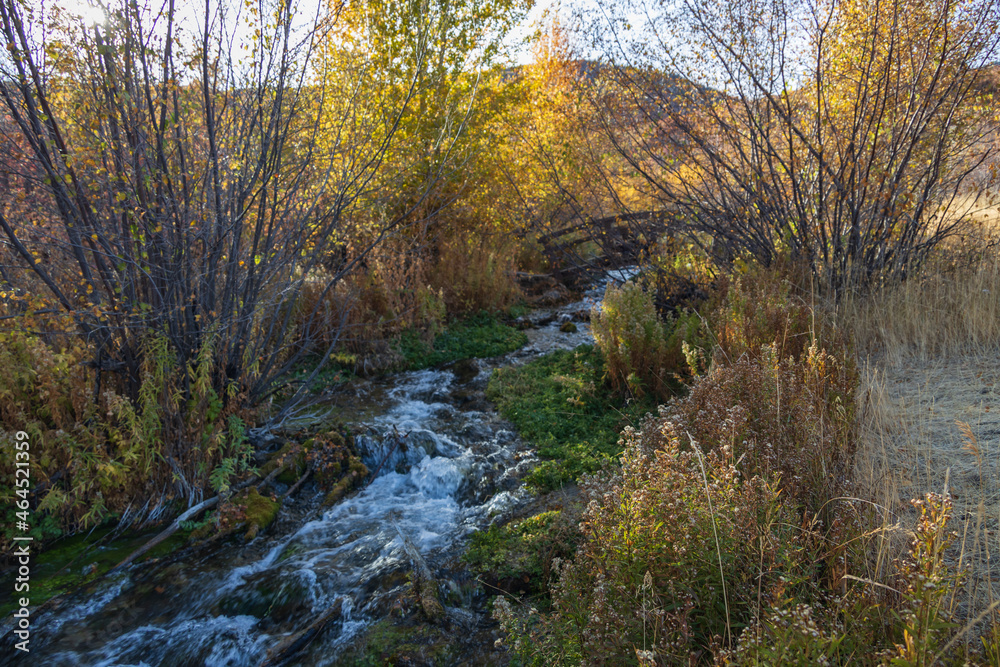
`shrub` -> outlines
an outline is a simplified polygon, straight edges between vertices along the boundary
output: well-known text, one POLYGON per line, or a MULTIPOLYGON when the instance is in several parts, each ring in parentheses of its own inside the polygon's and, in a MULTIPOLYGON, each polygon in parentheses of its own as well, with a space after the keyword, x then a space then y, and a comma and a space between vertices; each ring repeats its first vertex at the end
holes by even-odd
MULTIPOLYGON (((162 499, 158 492, 174 481, 184 492, 210 485, 219 491, 229 488, 232 478, 248 469, 250 460, 243 418, 249 414, 236 412, 237 400, 225 407, 211 379, 215 372, 212 338, 207 339, 195 361, 180 368, 165 337, 150 335, 144 343, 138 398, 134 403, 111 389, 94 397, 93 373, 82 363, 92 353, 81 342, 57 352, 35 336, 19 332, 0 333, 0 365, 9 370, 0 376, 0 416, 7 427, 29 433, 32 450, 32 487, 37 500, 36 539, 95 525, 125 511, 140 498, 162 499)), ((0 460, 0 502, 11 500, 14 480, 12 456, 0 460)), ((13 437, 13 431, 0 433, 3 438, 13 437)))
POLYGON ((816 316, 816 311, 802 295, 799 285, 803 279, 804 268, 785 264, 773 269, 750 268, 720 285, 721 298, 709 303, 706 309, 710 328, 714 336, 716 362, 735 361, 745 356, 757 358, 765 346, 772 346, 778 359, 789 357, 799 358, 816 338, 826 341, 827 347, 843 345, 841 339, 825 326, 825 319, 816 316))
POLYGON ((553 564, 572 556, 580 537, 578 525, 579 513, 573 508, 565 510, 558 509, 548 511, 502 525, 494 524, 488 529, 471 534, 469 547, 463 559, 508 592, 540 593, 546 590, 550 580, 553 564))
POLYGON ((739 470, 731 447, 705 453, 684 446, 667 423, 651 418, 640 431, 626 429, 621 471, 604 481, 592 481, 585 490, 590 499, 581 524, 585 539, 575 558, 565 566, 552 592, 553 614, 521 613, 499 600, 494 613, 512 637, 510 644, 528 664, 578 664, 582 656, 602 656, 602 665, 637 664, 637 653, 656 664, 689 664, 707 656, 720 641, 729 641, 752 621, 758 605, 780 599, 789 589, 810 578, 811 562, 797 554, 808 546, 790 511, 781 505, 776 485, 760 477, 746 478, 739 470))
POLYGON ((910 501, 921 512, 911 545, 909 558, 897 564, 903 600, 901 607, 902 640, 883 656, 896 667, 927 667, 938 663, 939 658, 952 643, 944 642, 955 626, 945 605, 962 583, 961 573, 950 572, 944 561, 945 552, 958 534, 947 530, 947 524, 951 517, 952 505, 949 497, 928 492, 923 499, 910 501))
POLYGON ((716 342, 710 372, 695 379, 687 396, 673 401, 664 414, 682 437, 691 437, 708 449, 728 445, 745 460, 749 474, 779 479, 781 488, 814 512, 847 486, 847 468, 855 449, 854 396, 859 376, 840 332, 829 325, 826 316, 795 295, 800 271, 789 265, 776 270, 751 269, 720 286, 725 295, 712 297, 706 304, 709 335, 682 317, 674 328, 671 345, 680 345, 694 371, 702 368, 700 349, 687 344, 689 339, 700 343, 711 337, 716 342))
POLYGON ((668 366, 667 361, 666 329, 654 306, 652 297, 638 283, 630 282, 619 288, 609 283, 601 307, 593 309, 591 321, 594 338, 604 357, 607 377, 615 389, 627 390, 637 397, 650 393, 663 396, 667 395, 668 366))
MULTIPOLYGON (((31 483, 40 502, 33 535, 39 540, 59 534, 66 525, 80 519, 87 507, 95 504, 93 494, 77 499, 71 495, 72 490, 83 486, 107 489, 116 472, 97 432, 88 426, 97 415, 96 406, 88 399, 92 394, 91 375, 81 362, 89 356, 86 347, 79 343, 58 351, 45 344, 40 338, 21 332, 0 333, 0 366, 6 370, 0 375, 0 437, 5 451, 12 451, 16 431, 27 431, 31 448, 31 483)), ((9 546, 7 540, 13 529, 15 475, 14 455, 0 457, 0 501, 9 515, 5 525, 6 533, 0 541, 0 546, 9 546)))
POLYGON ((454 230, 439 242, 433 268, 428 275, 430 284, 437 288, 447 306, 448 311, 456 314, 473 313, 479 310, 494 312, 506 309, 514 303, 519 295, 519 290, 515 279, 518 244, 501 234, 491 234, 488 226, 474 226, 470 229, 454 230))
MULTIPOLYGON (((921 512, 907 558, 895 562, 894 599, 888 599, 867 580, 859 580, 842 596, 828 596, 818 604, 811 605, 792 602, 766 610, 761 621, 748 628, 742 635, 736 651, 719 653, 716 664, 793 665, 891 665, 895 667, 910 667, 949 664, 982 664, 979 660, 985 657, 988 664, 996 664, 989 641, 982 639, 986 656, 975 655, 973 647, 960 646, 952 650, 960 637, 947 606, 961 586, 964 577, 945 566, 944 554, 957 534, 946 530, 952 508, 950 497, 929 493, 921 500, 910 501, 921 512), (891 614, 878 614, 878 607, 887 607, 891 614)), ((852 540, 847 535, 838 537, 838 544, 847 544, 852 540)))
MULTIPOLYGON (((793 282, 772 273, 749 273, 727 285, 729 292, 704 304, 713 331, 706 333, 701 316, 689 311, 673 320, 667 346, 687 353, 694 381, 687 396, 675 399, 636 431, 626 427, 621 470, 588 483, 583 545, 552 588, 553 613, 526 613, 500 601, 494 611, 510 634, 510 646, 529 664, 580 664, 586 656, 601 655, 604 664, 690 664, 719 659, 763 636, 785 641, 779 656, 756 651, 766 664, 816 664, 825 659, 839 660, 856 648, 847 635, 854 625, 839 614, 872 603, 862 589, 840 604, 829 591, 841 586, 847 547, 860 533, 857 515, 845 515, 832 500, 846 487, 845 471, 854 446, 854 367, 823 348, 826 344, 839 356, 844 348, 803 303, 792 297, 793 282), (722 351, 708 370, 690 340, 702 344, 713 335, 722 351)), ((631 287, 629 310, 650 315, 636 306, 643 295, 638 287, 631 287)), ((860 643, 868 648, 878 633, 865 626, 860 643)))
POLYGON ((764 346, 756 359, 743 357, 697 380, 686 397, 674 401, 664 412, 682 438, 691 437, 708 449, 730 446, 738 458, 743 456, 747 473, 778 479, 781 487, 798 501, 815 511, 847 486, 846 477, 855 446, 854 399, 857 377, 853 368, 814 344, 799 358, 778 359, 774 346, 764 346))

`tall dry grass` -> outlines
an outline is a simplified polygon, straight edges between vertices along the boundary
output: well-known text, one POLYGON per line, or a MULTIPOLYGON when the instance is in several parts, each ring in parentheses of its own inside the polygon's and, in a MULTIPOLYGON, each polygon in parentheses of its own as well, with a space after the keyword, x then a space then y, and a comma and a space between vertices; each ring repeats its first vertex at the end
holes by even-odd
POLYGON ((847 297, 838 307, 838 321, 852 333, 858 351, 864 356, 878 357, 881 364, 911 363, 915 360, 927 362, 953 356, 974 354, 990 356, 1000 349, 1000 214, 995 209, 979 206, 970 213, 965 203, 961 212, 970 216, 971 222, 962 233, 941 246, 919 273, 900 284, 889 285, 868 295, 847 297))
POLYGON ((950 568, 966 573, 964 581, 946 600, 948 613, 965 624, 960 640, 978 648, 979 636, 992 634, 990 628, 1000 627, 1000 569, 992 565, 1000 548, 1000 321, 1000 258, 997 251, 1000 227, 995 209, 978 209, 978 224, 940 250, 919 274, 900 284, 863 297, 847 299, 837 307, 837 322, 849 333, 861 361, 860 386, 858 393, 861 436, 853 475, 860 495, 881 509, 882 527, 870 539, 870 579, 889 586, 894 561, 905 553, 919 516, 907 501, 929 491, 949 493, 955 509, 949 527, 958 534, 943 558, 950 568))

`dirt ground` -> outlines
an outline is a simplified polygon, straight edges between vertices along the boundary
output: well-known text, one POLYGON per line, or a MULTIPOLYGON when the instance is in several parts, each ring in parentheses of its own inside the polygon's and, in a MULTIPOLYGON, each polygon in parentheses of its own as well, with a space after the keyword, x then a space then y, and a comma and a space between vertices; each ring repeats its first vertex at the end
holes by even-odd
POLYGON ((907 361, 890 365, 873 362, 865 369, 861 400, 865 422, 866 448, 859 460, 858 478, 867 482, 870 494, 888 509, 887 523, 899 524, 886 551, 904 549, 917 514, 908 501, 930 491, 941 493, 947 488, 955 507, 951 527, 959 535, 945 558, 950 567, 968 569, 964 593, 951 602, 958 617, 973 620, 1000 599, 1000 568, 993 563, 1000 555, 1000 371, 1000 356, 972 355, 929 362, 907 361))

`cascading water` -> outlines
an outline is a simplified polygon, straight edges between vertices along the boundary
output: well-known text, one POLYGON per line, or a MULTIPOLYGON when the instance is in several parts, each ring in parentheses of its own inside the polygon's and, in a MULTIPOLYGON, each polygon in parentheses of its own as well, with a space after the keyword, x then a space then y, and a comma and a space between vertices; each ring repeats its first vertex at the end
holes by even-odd
POLYGON ((555 310, 534 313, 531 319, 544 325, 528 330, 529 345, 504 357, 486 362, 460 364, 453 369, 417 371, 356 383, 336 395, 334 408, 367 431, 354 439, 367 467, 378 474, 360 492, 328 509, 307 512, 301 525, 290 529, 286 513, 278 517, 283 526, 243 546, 214 550, 209 556, 136 577, 128 570, 36 617, 30 664, 74 667, 78 665, 255 666, 264 663, 270 650, 325 612, 336 609, 320 635, 294 660, 297 665, 328 665, 336 660, 338 649, 383 615, 406 582, 411 563, 400 535, 405 535, 432 568, 447 568, 463 550, 466 535, 516 507, 529 496, 517 482, 533 463, 533 456, 484 399, 483 391, 492 368, 524 362, 552 350, 570 348, 592 341, 587 323, 580 322, 577 333, 560 333, 560 323, 589 308, 602 294, 603 284, 590 291, 585 300, 555 310))

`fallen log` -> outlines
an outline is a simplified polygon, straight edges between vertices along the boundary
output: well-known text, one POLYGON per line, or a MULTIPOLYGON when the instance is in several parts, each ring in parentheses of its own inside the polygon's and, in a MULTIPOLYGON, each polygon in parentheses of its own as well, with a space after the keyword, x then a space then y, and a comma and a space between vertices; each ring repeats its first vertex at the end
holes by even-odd
POLYGON ((168 528, 158 534, 142 546, 131 553, 107 573, 107 576, 123 568, 167 539, 180 528, 182 522, 189 520, 199 515, 204 511, 218 504, 221 500, 221 495, 204 501, 192 507, 174 520, 168 528))
POLYGON ((316 618, 304 629, 291 635, 283 640, 273 648, 268 650, 267 656, 259 667, 277 667, 293 658, 310 644, 319 634, 330 621, 340 617, 343 604, 343 597, 336 599, 329 609, 316 618))
MULTIPOLYGON (((182 523, 195 518, 205 511, 217 505, 222 499, 224 495, 220 494, 192 507, 179 516, 164 530, 159 533, 150 540, 134 551, 105 574, 105 576, 111 575, 136 560, 167 539, 180 529, 182 523)), ((256 486, 258 490, 266 486, 288 466, 288 461, 273 471, 256 486)), ((235 487, 234 491, 239 491, 253 484, 253 480, 249 480, 235 487)))

